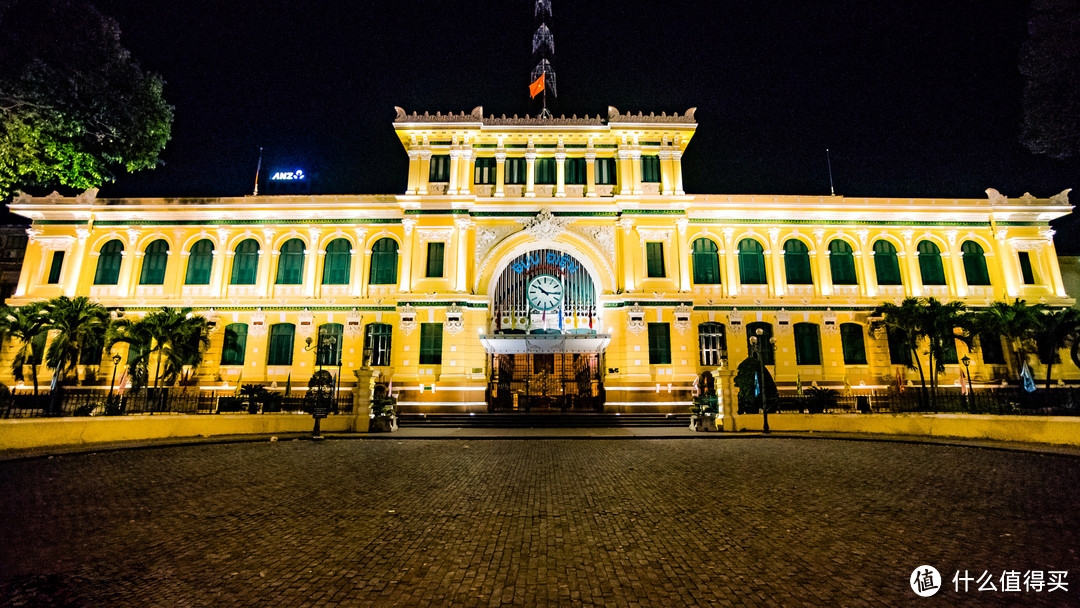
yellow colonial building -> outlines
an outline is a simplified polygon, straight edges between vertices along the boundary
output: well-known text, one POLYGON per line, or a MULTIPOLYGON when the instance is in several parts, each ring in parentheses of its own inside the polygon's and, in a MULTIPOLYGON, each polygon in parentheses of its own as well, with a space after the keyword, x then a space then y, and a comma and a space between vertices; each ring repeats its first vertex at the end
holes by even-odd
MULTIPOLYGON (((531 118, 485 116, 481 107, 463 114, 409 114, 398 107, 394 127, 410 159, 407 192, 387 195, 254 196, 201 199, 98 199, 94 190, 73 198, 17 196, 10 209, 34 222, 13 306, 61 295, 86 295, 128 316, 165 305, 194 307, 214 322, 212 345, 197 374, 202 388, 236 387, 237 381, 301 385, 321 363, 348 388, 374 371, 391 384, 403 412, 477 412, 550 409, 580 411, 685 413, 699 375, 707 371, 719 376, 723 405, 732 404, 732 369, 748 356, 748 337, 760 329, 777 344, 767 362, 780 385, 812 384, 867 390, 893 383, 904 368, 885 336, 869 333, 868 314, 877 304, 916 295, 963 301, 973 307, 1015 298, 1061 306, 1074 304, 1064 288, 1048 222, 1072 211, 1065 192, 1047 199, 1005 196, 992 189, 981 199, 920 199, 686 194, 680 162, 697 128, 693 108, 684 114, 624 114, 610 107, 607 116, 531 118)), ((1011 373, 999 339, 983 336, 971 354, 973 380, 989 384, 1011 373)), ((111 373, 111 353, 103 353, 98 378, 111 373)), ((941 383, 952 384, 959 370, 953 362, 941 383)), ((1059 375, 1079 377, 1070 364, 1059 375)))

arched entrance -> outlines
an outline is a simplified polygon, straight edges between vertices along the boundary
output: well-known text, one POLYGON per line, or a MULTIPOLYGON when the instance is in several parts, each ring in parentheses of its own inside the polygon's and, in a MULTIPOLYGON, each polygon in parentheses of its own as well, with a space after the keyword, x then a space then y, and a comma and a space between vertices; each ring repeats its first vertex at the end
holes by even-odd
POLYGON ((597 290, 591 275, 581 262, 572 255, 556 249, 540 248, 520 254, 508 263, 499 277, 491 294, 492 331, 480 339, 488 354, 489 383, 486 397, 490 412, 534 412, 543 411, 576 412, 599 411, 603 409, 603 354, 611 337, 599 332, 600 324, 597 290))

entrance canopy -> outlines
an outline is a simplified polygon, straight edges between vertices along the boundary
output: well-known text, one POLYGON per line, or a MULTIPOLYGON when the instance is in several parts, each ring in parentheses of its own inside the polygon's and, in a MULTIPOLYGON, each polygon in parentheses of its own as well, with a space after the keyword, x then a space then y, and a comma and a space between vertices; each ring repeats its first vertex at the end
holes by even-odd
POLYGON ((481 335, 480 340, 487 353, 496 354, 556 354, 563 353, 586 354, 602 354, 610 343, 611 336, 606 334, 512 334, 510 335, 481 335))

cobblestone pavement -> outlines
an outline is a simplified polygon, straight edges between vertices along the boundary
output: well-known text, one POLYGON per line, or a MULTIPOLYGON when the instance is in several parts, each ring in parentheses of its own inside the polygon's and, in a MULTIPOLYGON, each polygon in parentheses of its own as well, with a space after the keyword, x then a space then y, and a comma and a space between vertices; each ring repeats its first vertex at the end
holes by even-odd
POLYGON ((330 606, 827 606, 1080 605, 1080 458, 941 446, 781 439, 725 440, 376 440, 305 441, 161 448, 0 463, 0 605, 133 607, 330 606), (1006 570, 1068 570, 1068 592, 953 592, 952 575, 957 570, 1000 575, 1006 570), (908 587, 909 574, 924 563, 941 571, 947 587, 934 598, 918 599, 908 587))

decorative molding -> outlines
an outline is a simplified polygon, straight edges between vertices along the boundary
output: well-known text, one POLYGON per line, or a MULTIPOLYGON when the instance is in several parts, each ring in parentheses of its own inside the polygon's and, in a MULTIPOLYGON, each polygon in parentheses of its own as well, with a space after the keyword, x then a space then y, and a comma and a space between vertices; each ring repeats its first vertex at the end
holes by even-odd
POLYGON ((1071 188, 1064 190, 1058 194, 1054 195, 1049 199, 1051 204, 1058 205, 1063 205, 1070 206, 1069 197, 1069 193, 1071 192, 1071 188))
POLYGON ((511 224, 479 228, 476 232, 476 248, 475 255, 476 267, 480 268, 488 252, 496 245, 502 241, 511 234, 519 231, 521 227, 511 224))
POLYGON ((406 304, 398 309, 399 315, 399 328, 405 336, 409 336, 418 326, 416 318, 416 308, 410 304, 406 304))
POLYGON ((314 313, 306 308, 297 316, 298 323, 297 326, 297 334, 305 338, 312 336, 315 332, 314 313))
POLYGON ((266 316, 264 311, 260 308, 256 308, 250 317, 249 330, 249 335, 256 337, 261 337, 267 334, 266 316))
POLYGON ((346 318, 344 333, 345 337, 354 338, 361 336, 363 317, 356 308, 352 308, 346 318))
POLYGON ((629 332, 635 335, 639 335, 646 330, 647 326, 645 319, 645 310, 640 304, 636 303, 627 309, 627 328, 629 332))
POLYGON ((463 315, 463 310, 456 302, 446 308, 446 319, 444 325, 444 329, 446 333, 452 336, 456 336, 464 330, 463 315))
POLYGON ((414 228, 418 223, 420 221, 413 218, 405 218, 401 220, 404 230, 406 236, 410 236, 414 228))
POLYGON ((616 258, 615 239, 615 226, 576 226, 571 226, 571 230, 588 238, 604 253, 605 253, 611 262, 615 262, 616 258))
POLYGON ((565 227, 573 221, 571 218, 557 218, 551 214, 550 210, 544 209, 534 217, 526 220, 521 219, 515 220, 524 226, 524 231, 535 240, 554 240, 565 232, 565 227))
POLYGON ((672 236, 672 230, 667 228, 657 229, 651 229, 642 227, 638 227, 637 230, 643 241, 662 241, 670 244, 672 236))
POLYGON ((418 237, 421 243, 436 242, 449 242, 453 235, 454 228, 450 227, 444 228, 429 228, 417 229, 418 237))
POLYGON ((675 308, 674 313, 674 321, 673 325, 680 335, 684 335, 692 326, 691 319, 692 307, 684 304, 675 308))

